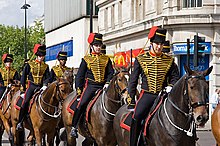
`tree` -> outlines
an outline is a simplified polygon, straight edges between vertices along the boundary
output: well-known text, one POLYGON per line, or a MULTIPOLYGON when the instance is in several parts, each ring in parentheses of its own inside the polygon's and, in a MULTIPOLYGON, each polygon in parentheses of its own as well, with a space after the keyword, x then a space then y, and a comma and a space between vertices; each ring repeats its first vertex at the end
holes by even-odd
MULTIPOLYGON (((9 26, 1 25, 0 23, 0 53, 1 57, 4 53, 9 53, 13 54, 14 58, 13 67, 19 71, 21 71, 21 66, 23 65, 24 59, 24 37, 25 31, 24 27, 20 28, 17 26, 9 26)), ((33 54, 33 51, 32 51, 35 44, 38 43, 44 42, 45 36, 45 35, 42 23, 38 21, 36 21, 34 26, 30 27, 27 28, 27 46, 28 58, 30 59, 33 54)), ((2 59, 0 62, 2 63, 2 59)))

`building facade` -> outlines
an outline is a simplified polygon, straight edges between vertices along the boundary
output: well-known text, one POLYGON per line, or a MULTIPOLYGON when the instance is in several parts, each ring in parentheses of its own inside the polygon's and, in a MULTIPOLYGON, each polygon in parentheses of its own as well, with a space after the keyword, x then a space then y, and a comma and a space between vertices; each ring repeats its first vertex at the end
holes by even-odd
MULTIPOLYGON (((100 33, 104 34, 104 41, 107 46, 108 53, 114 53, 120 51, 126 51, 131 49, 142 48, 146 45, 149 46, 149 42, 147 43, 147 37, 149 30, 152 26, 160 26, 167 29, 167 40, 170 40, 173 50, 173 54, 180 70, 181 75, 184 75, 183 65, 186 61, 186 42, 188 38, 192 43, 195 35, 198 35, 205 38, 205 43, 206 47, 205 49, 206 55, 199 60, 199 69, 202 70, 210 66, 214 67, 212 72, 207 79, 209 82, 209 95, 211 96, 214 92, 216 88, 220 88, 220 71, 219 67, 220 47, 220 0, 154 0, 156 1, 148 0, 97 0, 96 5, 99 7, 98 20, 99 29, 100 33)), ((193 52, 193 42, 190 46, 191 56, 190 62, 192 62, 193 52)), ((190 67, 194 69, 193 63, 190 63, 190 67)))
MULTIPOLYGON (((55 0, 57 1, 51 0, 45 0, 44 11, 45 18, 44 23, 46 35, 45 41, 46 39, 47 52, 46 61, 49 65, 51 67, 57 64, 56 60, 56 56, 59 51, 67 51, 68 55, 67 66, 71 67, 78 68, 82 57, 86 54, 88 47, 87 38, 90 32, 90 0, 55 0)), ((98 10, 94 2, 93 21, 93 31, 96 32, 98 31, 98 26, 97 24, 98 20, 97 18, 98 10)))

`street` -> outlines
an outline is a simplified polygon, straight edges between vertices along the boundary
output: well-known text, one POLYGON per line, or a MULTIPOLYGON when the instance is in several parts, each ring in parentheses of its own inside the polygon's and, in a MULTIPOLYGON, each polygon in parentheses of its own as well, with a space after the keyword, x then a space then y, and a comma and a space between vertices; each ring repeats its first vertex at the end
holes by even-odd
MULTIPOLYGON (((196 146, 215 146, 215 141, 211 131, 208 127, 207 129, 198 129, 197 131, 197 135, 199 138, 199 139, 196 144, 196 146)), ((10 146, 10 144, 9 144, 7 139, 8 137, 6 133, 3 136, 3 142, 2 146, 10 146)), ((79 138, 79 142, 78 142, 77 146, 81 146, 81 142, 83 139, 84 138, 80 136, 79 138)), ((63 146, 63 143, 61 143, 60 146, 63 146)))

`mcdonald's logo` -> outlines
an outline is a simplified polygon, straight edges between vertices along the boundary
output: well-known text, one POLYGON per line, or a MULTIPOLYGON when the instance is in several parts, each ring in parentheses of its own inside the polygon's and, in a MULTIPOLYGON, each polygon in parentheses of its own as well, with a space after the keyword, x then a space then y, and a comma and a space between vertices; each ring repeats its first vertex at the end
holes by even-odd
POLYGON ((127 66, 126 57, 126 56, 125 52, 118 52, 120 53, 116 53, 114 59, 115 64, 118 66, 127 66))

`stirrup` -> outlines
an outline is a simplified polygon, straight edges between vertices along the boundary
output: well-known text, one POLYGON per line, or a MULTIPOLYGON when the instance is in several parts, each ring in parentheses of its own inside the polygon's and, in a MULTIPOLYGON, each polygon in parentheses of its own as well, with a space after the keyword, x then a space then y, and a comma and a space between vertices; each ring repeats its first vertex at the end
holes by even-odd
POLYGON ((70 136, 76 138, 78 138, 78 129, 73 127, 72 127, 70 132, 70 136))
POLYGON ((23 131, 23 123, 21 122, 17 124, 16 129, 18 131, 23 131))

